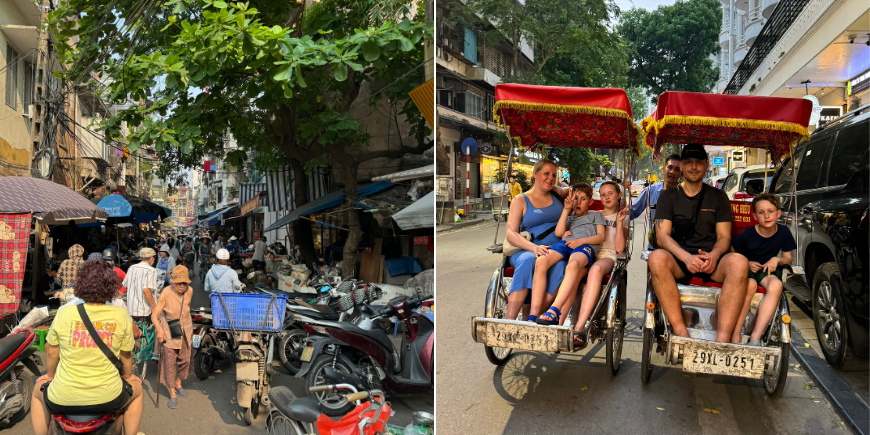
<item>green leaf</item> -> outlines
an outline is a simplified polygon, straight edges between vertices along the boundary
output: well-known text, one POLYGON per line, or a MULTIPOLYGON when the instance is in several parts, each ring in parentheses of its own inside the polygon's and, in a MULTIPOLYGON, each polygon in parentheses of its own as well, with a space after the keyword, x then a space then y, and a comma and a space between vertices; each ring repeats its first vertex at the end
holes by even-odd
POLYGON ((227 8, 227 3, 223 1, 216 1, 211 4, 216 8, 221 9, 227 8))
POLYGON ((355 62, 348 61, 344 62, 353 69, 358 72, 362 72, 364 68, 363 67, 362 65, 355 62))
POLYGON ((295 74, 297 82, 300 86, 300 87, 305 88, 307 87, 307 84, 303 77, 301 72, 301 68, 295 68, 295 74))
POLYGON ((169 89, 175 88, 177 84, 177 79, 175 75, 176 74, 170 74, 167 76, 166 83, 166 88, 169 89))
POLYGON ((336 81, 342 82, 347 79, 347 68, 342 63, 338 63, 333 65, 334 77, 336 81))
POLYGON ((133 139, 127 146, 128 149, 130 153, 135 153, 140 147, 140 141, 136 139, 133 139))
POLYGON ((398 39, 400 44, 400 47, 402 51, 410 51, 414 49, 414 47, 410 40, 407 40, 409 39, 403 37, 399 37, 398 39))
POLYGON ((253 42, 250 36, 246 34, 243 41, 243 53, 247 56, 252 56, 256 51, 256 47, 253 42))
POLYGON ((173 139, 169 134, 165 133, 163 133, 161 137, 162 142, 171 143, 173 139))
POLYGON ((294 67, 287 65, 277 70, 273 77, 274 81, 289 81, 292 77, 294 67))
POLYGON ((372 62, 376 60, 380 55, 380 49, 378 45, 375 41, 369 41, 364 43, 362 47, 364 59, 368 62, 372 62))
POLYGON ((192 142, 189 138, 181 145, 180 149, 183 154, 190 154, 192 150, 192 146, 193 146, 192 142))

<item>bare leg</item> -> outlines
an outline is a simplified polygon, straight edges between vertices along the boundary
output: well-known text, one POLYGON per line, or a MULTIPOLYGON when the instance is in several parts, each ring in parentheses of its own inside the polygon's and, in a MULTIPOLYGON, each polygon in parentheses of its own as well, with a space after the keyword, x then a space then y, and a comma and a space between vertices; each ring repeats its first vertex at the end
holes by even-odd
POLYGON ((739 343, 741 336, 741 327, 750 309, 751 302, 757 290, 757 284, 754 279, 748 279, 747 283, 747 294, 736 325, 733 332, 731 342, 734 343, 739 343))
MULTIPOLYGON (((529 305, 524 305, 529 289, 523 289, 508 293, 507 320, 515 320, 520 312, 521 308, 528 307, 529 305)), ((523 320, 528 314, 528 308, 524 310, 523 320)))
POLYGON ((142 385, 141 381, 138 377, 132 376, 126 379, 133 389, 133 394, 132 399, 125 412, 123 424, 125 429, 125 433, 130 434, 137 434, 139 431, 139 427, 142 415, 143 402, 142 385))
POLYGON ((565 270, 565 274, 562 283, 557 291, 555 299, 550 306, 555 306, 561 310, 565 307, 570 307, 576 295, 577 288, 580 280, 586 272, 587 257, 583 254, 577 253, 571 255, 565 270))
MULTIPOLYGON (((564 313, 568 313, 573 307, 573 311, 572 319, 576 319, 577 317, 576 313, 579 309, 579 304, 575 309, 574 304, 577 294, 583 289, 580 285, 584 278, 588 273, 588 268, 582 267, 578 272, 578 278, 577 280, 578 284, 573 291, 571 291, 568 297, 563 305, 558 308, 564 313)), ((560 326, 564 324, 565 319, 567 319, 567 314, 560 319, 560 326)))
POLYGON ((534 270, 531 303, 531 315, 539 316, 550 306, 543 307, 544 298, 547 293, 547 284, 548 272, 550 268, 564 257, 557 252, 551 250, 545 255, 536 258, 534 270))
POLYGON ((33 393, 31 399, 31 419, 33 427, 33 433, 37 435, 47 435, 51 417, 49 411, 47 410, 43 401, 43 392, 40 390, 47 381, 44 377, 40 377, 35 383, 33 393))
POLYGON ((781 281, 772 274, 762 279, 761 285, 766 289, 766 293, 758 309, 754 328, 750 337, 751 340, 760 340, 762 335, 780 300, 780 296, 782 291, 783 285, 781 281))
POLYGON ((660 305, 672 327, 675 335, 685 337, 689 336, 682 314, 679 291, 675 280, 685 276, 670 253, 663 249, 657 249, 649 254, 648 263, 654 290, 660 305))
POLYGON ((612 271, 614 264, 614 260, 607 258, 601 258, 594 263, 589 270, 585 291, 583 295, 577 320, 574 330, 577 332, 585 331, 585 325, 593 309, 597 302, 601 289, 603 276, 612 271))
POLYGON ((717 308, 718 314, 716 336, 716 342, 727 342, 731 340, 734 329, 741 311, 742 302, 746 295, 748 276, 748 262, 744 256, 736 253, 730 253, 723 256, 717 267, 711 275, 712 280, 723 283, 717 308))

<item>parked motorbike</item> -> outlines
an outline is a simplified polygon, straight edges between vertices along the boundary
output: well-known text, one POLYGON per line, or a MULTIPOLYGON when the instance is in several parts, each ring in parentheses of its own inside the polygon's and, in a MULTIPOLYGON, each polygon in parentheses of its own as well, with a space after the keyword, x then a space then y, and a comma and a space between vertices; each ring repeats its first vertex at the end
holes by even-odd
MULTIPOLYGON (((433 386, 434 362, 434 324, 426 317, 412 311, 424 305, 424 301, 418 296, 411 297, 401 296, 392 299, 372 319, 396 317, 396 321, 401 323, 403 332, 401 348, 397 349, 383 329, 375 328, 366 330, 350 322, 320 322, 316 325, 302 324, 310 334, 299 357, 303 363, 295 377, 305 377, 307 388, 328 384, 323 371, 328 367, 347 374, 357 371, 376 380, 374 388, 400 394, 429 391, 433 386)), ((327 408, 348 411, 353 405, 339 396, 325 392, 311 393, 327 408)))
POLYGON ((39 358, 35 353, 36 349, 31 347, 36 336, 32 329, 26 328, 0 339, 0 382, 0 395, 4 400, 0 401, 0 428, 9 427, 29 413, 34 385, 34 375, 38 378, 41 374, 38 368, 39 358))
POLYGON ((228 331, 216 329, 212 325, 212 318, 211 309, 201 308, 191 310, 191 315, 194 325, 192 340, 192 347, 195 353, 193 363, 194 372, 198 379, 205 380, 221 365, 222 361, 232 357, 234 346, 233 335, 228 331))
POLYGON ((235 347, 234 358, 236 362, 237 401, 244 409, 244 421, 249 426, 258 415, 260 402, 266 406, 270 405, 268 396, 271 380, 274 375, 274 370, 272 366, 274 344, 277 334, 265 332, 261 333, 246 331, 238 331, 234 333, 235 347))

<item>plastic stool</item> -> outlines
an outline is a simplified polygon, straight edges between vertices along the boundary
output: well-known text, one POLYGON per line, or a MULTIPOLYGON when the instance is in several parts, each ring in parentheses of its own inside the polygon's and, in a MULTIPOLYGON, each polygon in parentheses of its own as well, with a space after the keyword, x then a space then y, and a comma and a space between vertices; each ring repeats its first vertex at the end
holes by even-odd
POLYGON ((46 341, 45 337, 49 331, 47 328, 42 330, 34 330, 34 333, 39 336, 39 341, 34 341, 31 347, 36 348, 43 353, 45 350, 45 345, 46 341))

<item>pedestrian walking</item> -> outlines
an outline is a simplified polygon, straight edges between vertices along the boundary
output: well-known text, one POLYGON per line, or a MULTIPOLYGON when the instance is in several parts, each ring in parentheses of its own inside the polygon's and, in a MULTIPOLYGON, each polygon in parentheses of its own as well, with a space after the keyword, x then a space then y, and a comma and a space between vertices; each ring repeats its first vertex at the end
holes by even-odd
POLYGON ((217 263, 207 273, 204 290, 209 293, 213 291, 221 292, 236 293, 240 292, 242 285, 236 272, 228 266, 230 254, 226 249, 221 249, 216 253, 217 263))
POLYGON ((161 248, 159 254, 160 257, 156 266, 157 272, 161 277, 164 284, 169 282, 169 274, 176 266, 176 259, 171 255, 171 251, 167 244, 164 244, 161 248))
POLYGON ((258 240, 254 243, 253 266, 254 270, 265 270, 265 260, 266 242, 267 238, 265 236, 261 236, 260 240, 258 240))
POLYGON ((68 249, 69 258, 61 263, 58 273, 61 280, 61 285, 62 289, 58 297, 62 302, 66 302, 68 296, 72 296, 73 288, 77 275, 79 269, 85 261, 83 257, 85 250, 81 245, 75 244, 68 249))
POLYGON ((188 268, 182 266, 177 266, 171 271, 170 285, 163 290, 151 315, 152 321, 156 326, 157 344, 163 346, 161 358, 162 371, 159 382, 169 388, 170 398, 167 406, 171 409, 177 408, 177 397, 186 397, 188 394, 181 383, 189 377, 191 370, 191 347, 193 330, 190 309, 190 304, 192 297, 188 268))
POLYGON ((127 298, 128 310, 130 314, 134 319, 138 320, 143 317, 150 318, 151 313, 158 295, 159 288, 157 282, 157 272, 154 267, 156 252, 150 248, 142 248, 139 255, 141 260, 139 263, 133 265, 128 269, 126 277, 123 281, 123 285, 127 288, 127 298))

